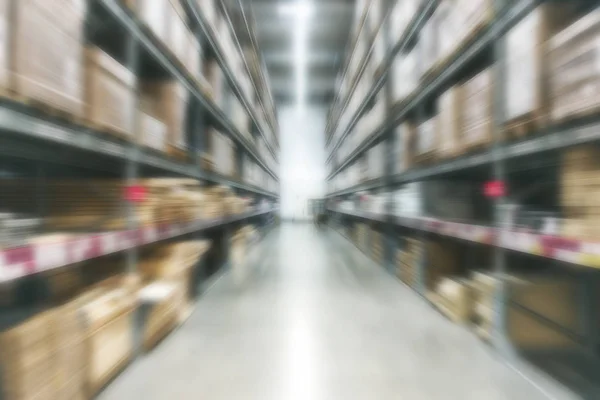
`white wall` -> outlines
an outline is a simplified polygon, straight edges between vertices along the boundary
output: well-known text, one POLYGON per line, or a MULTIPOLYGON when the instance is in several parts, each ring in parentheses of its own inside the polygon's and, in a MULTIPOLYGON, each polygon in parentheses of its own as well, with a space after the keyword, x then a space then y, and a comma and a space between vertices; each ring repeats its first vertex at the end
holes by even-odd
POLYGON ((281 215, 283 219, 310 219, 307 203, 308 199, 323 198, 326 192, 325 178, 326 180, 325 163, 326 158, 325 149, 325 137, 326 109, 322 107, 307 107, 300 111, 294 106, 279 108, 280 141, 281 145, 280 161, 281 205, 281 215))

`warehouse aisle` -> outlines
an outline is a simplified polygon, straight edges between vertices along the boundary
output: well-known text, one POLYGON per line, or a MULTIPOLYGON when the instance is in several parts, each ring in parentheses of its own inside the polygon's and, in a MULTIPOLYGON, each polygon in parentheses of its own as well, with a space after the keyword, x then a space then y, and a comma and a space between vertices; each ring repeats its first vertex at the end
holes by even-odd
POLYGON ((100 395, 101 399, 185 400, 190 399, 225 400, 354 400, 419 399, 528 400, 545 399, 541 392, 505 365, 489 350, 464 329, 447 321, 396 280, 370 262, 360 252, 334 232, 318 232, 310 225, 289 224, 275 230, 251 255, 252 271, 242 284, 234 284, 228 274, 219 279, 201 299, 195 312, 184 326, 168 338, 153 352, 137 361, 100 395))

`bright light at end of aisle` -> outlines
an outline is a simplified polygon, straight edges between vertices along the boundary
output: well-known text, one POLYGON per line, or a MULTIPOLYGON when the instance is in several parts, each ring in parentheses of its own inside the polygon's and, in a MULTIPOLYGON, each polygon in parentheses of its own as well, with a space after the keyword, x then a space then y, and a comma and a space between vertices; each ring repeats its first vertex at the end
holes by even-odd
POLYGON ((292 3, 281 4, 279 10, 282 15, 290 16, 295 19, 294 28, 294 60, 296 71, 296 99, 298 112, 302 112, 305 108, 306 102, 307 82, 306 82, 308 31, 308 24, 314 10, 312 2, 308 0, 297 0, 292 3))

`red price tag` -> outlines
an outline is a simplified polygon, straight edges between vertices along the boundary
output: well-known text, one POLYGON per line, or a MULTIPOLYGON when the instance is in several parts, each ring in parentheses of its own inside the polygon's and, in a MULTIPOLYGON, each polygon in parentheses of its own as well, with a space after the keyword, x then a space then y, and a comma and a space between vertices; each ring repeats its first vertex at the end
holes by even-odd
POLYGON ((130 185, 132 186, 127 186, 125 189, 125 199, 131 202, 141 202, 145 201, 147 192, 145 187, 140 185, 130 185))
POLYGON ((506 196, 506 187, 503 181, 496 180, 494 181, 489 181, 484 184, 484 194, 488 197, 496 198, 506 196))

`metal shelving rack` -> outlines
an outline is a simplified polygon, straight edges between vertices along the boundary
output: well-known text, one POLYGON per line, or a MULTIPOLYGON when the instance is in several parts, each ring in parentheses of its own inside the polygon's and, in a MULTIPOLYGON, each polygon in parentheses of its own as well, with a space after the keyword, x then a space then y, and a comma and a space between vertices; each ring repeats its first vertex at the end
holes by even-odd
MULTIPOLYGON (((138 178, 157 177, 187 177, 211 184, 218 184, 230 187, 239 194, 252 196, 258 204, 253 211, 231 217, 140 228, 127 210, 131 207, 124 198, 123 203, 128 229, 121 231, 101 232, 87 233, 49 244, 39 245, 26 244, 0 250, 0 283, 10 281, 111 253, 122 252, 127 257, 129 269, 135 270, 137 247, 144 245, 185 235, 201 237, 208 231, 220 231, 224 238, 230 237, 232 226, 250 222, 267 225, 272 222, 279 196, 272 188, 263 188, 205 170, 201 166, 202 139, 207 121, 219 128, 238 144, 240 153, 246 154, 278 183, 278 175, 259 155, 256 147, 237 129, 229 118, 215 103, 205 85, 192 77, 158 39, 154 37, 139 17, 120 0, 87 0, 86 29, 95 31, 95 35, 106 35, 107 53, 116 52, 115 57, 138 77, 144 68, 151 68, 153 73, 179 81, 189 92, 192 111, 189 116, 187 161, 183 161, 145 149, 135 142, 129 142, 79 123, 50 115, 19 101, 5 100, 0 104, 0 163, 14 170, 25 166, 36 171, 36 178, 42 181, 47 177, 46 166, 56 165, 69 170, 79 178, 102 176, 121 178, 128 183, 135 183, 138 178), (74 256, 75 249, 88 249, 74 256)), ((188 25, 200 43, 209 47, 217 56, 235 94, 245 106, 255 125, 260 129, 252 108, 242 92, 225 59, 214 34, 206 24, 196 2, 191 0, 182 0, 188 19, 188 25)), ((266 142, 272 153, 276 155, 273 144, 266 142)), ((87 40, 94 44, 92 36, 88 33, 87 40)))
MULTIPOLYGON (((548 374, 585 398, 598 398, 600 391, 600 377, 594 372, 600 364, 599 327, 597 316, 600 244, 534 233, 508 227, 507 214, 501 212, 506 198, 500 197, 494 201, 494 219, 487 224, 465 221, 457 222, 424 217, 416 218, 401 217, 394 214, 389 196, 383 214, 339 208, 336 204, 347 199, 357 199, 366 192, 385 194, 406 183, 438 179, 455 179, 466 174, 477 174, 491 180, 507 181, 506 165, 515 162, 535 162, 549 156, 557 156, 562 150, 581 144, 597 143, 600 138, 600 124, 595 117, 544 128, 535 134, 512 142, 502 140, 504 94, 499 85, 494 85, 494 139, 489 148, 425 166, 413 166, 401 173, 395 172, 395 128, 408 117, 417 123, 423 120, 423 110, 426 104, 439 96, 445 88, 459 81, 462 74, 472 68, 473 61, 485 52, 490 53, 496 82, 503 82, 505 71, 504 35, 543 1, 536 0, 496 0, 494 18, 464 46, 427 78, 401 104, 393 104, 391 98, 392 60, 416 42, 421 30, 440 4, 441 0, 424 0, 398 42, 391 43, 387 17, 382 24, 387 31, 386 54, 380 75, 376 76, 346 127, 339 129, 340 112, 336 101, 330 112, 330 120, 327 126, 328 182, 352 165, 371 148, 380 143, 387 143, 385 174, 378 178, 345 187, 331 187, 328 196, 330 216, 334 227, 351 226, 359 220, 384 232, 386 249, 384 267, 392 272, 395 267, 394 255, 398 246, 398 234, 422 239, 429 236, 449 238, 467 243, 471 246, 485 246, 493 251, 492 269, 497 277, 506 276, 508 259, 525 256, 547 263, 549 267, 575 276, 581 281, 579 308, 582 331, 575 335, 569 334, 588 355, 555 353, 523 358, 508 337, 506 320, 509 307, 522 309, 521 304, 509 304, 506 289, 502 284, 494 304, 496 320, 491 344, 515 366, 531 365, 523 359, 539 364, 545 372, 537 376, 552 387, 556 387, 554 379, 548 379, 548 374), (386 118, 345 157, 340 159, 336 155, 374 99, 383 89, 386 101, 386 118), (568 373, 579 376, 579 384, 567 377, 568 373)), ((565 328, 527 308, 528 315, 540 323, 562 332, 565 328)), ((427 268, 427 256, 420 258, 417 266, 418 274, 422 277, 427 268)), ((415 289, 420 296, 425 295, 421 284, 415 289)), ((389 11, 395 2, 391 0, 385 4, 389 11)), ((343 105, 353 94, 354 85, 343 105)), ((372 43, 367 58, 372 52, 372 43)))

